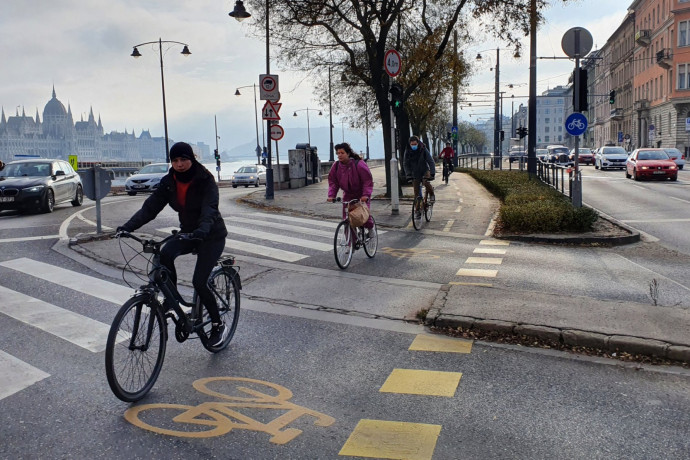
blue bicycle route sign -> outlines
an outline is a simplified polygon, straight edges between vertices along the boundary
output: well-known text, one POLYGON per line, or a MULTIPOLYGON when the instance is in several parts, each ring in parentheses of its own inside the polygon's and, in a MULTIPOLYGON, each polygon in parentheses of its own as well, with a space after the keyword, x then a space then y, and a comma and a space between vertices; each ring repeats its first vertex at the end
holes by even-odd
POLYGON ((586 131, 588 125, 587 118, 583 114, 575 112, 568 116, 565 122, 565 126, 566 130, 569 134, 574 136, 578 136, 582 134, 586 131))

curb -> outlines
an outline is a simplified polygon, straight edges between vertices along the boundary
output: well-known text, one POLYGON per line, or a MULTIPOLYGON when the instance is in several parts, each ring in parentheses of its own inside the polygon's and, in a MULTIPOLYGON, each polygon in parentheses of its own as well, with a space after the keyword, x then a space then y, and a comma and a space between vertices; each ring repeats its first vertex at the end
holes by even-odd
POLYGON ((431 327, 460 329, 464 331, 475 331, 487 333, 499 333, 533 337, 544 341, 576 347, 585 347, 610 352, 637 354, 671 360, 690 364, 690 346, 686 346, 653 339, 649 339, 633 336, 609 335, 588 331, 565 328, 560 328, 465 316, 447 315, 439 314, 445 300, 448 291, 442 289, 437 296, 432 307, 427 315, 425 325, 431 327))

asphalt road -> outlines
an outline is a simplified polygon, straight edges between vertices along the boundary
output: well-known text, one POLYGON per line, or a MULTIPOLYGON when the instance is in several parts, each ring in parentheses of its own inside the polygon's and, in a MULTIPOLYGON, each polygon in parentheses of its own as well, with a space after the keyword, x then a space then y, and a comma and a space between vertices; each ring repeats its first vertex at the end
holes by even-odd
MULTIPOLYGON (((88 201, 82 210, 62 205, 51 215, 0 214, 0 367, 0 458, 30 458, 181 458, 212 457, 245 459, 292 458, 354 458, 368 455, 383 458, 684 458, 690 449, 690 372, 675 368, 639 368, 562 353, 505 346, 449 341, 463 352, 410 350, 415 341, 426 338, 422 327, 372 317, 384 309, 392 316, 408 313, 425 302, 435 285, 457 279, 455 272, 477 248, 478 239, 440 237, 396 230, 381 235, 381 252, 372 260, 359 251, 348 272, 336 269, 332 252, 284 243, 296 231, 249 222, 235 238, 307 256, 293 263, 238 250, 244 287, 240 328, 227 351, 211 356, 195 340, 180 344, 170 341, 163 371, 152 393, 139 404, 179 404, 194 408, 205 402, 201 426, 171 422, 181 412, 167 405, 142 412, 135 426, 123 416, 129 407, 111 395, 103 372, 103 351, 79 345, 79 337, 108 326, 118 307, 117 299, 106 300, 102 281, 123 287, 118 271, 74 255, 69 249, 55 250, 56 234, 93 230, 95 217, 88 201), (143 425, 178 431, 217 430, 213 437, 155 434, 143 425), (69 334, 55 328, 73 313, 82 315, 69 334), (82 288, 74 289, 54 281, 66 269, 82 288), (352 281, 365 285, 355 302, 339 289, 352 289, 352 281), (281 234, 283 242, 251 236, 252 230, 281 234), (191 386, 201 378, 212 379, 206 386, 217 394, 203 393, 191 386), (291 391, 270 409, 266 401, 276 402, 276 384, 291 391), (361 311, 349 314, 325 307, 363 305, 361 311), (240 386, 261 392, 260 401, 250 401, 240 386), (57 312, 52 322, 46 313, 32 317, 31 311, 57 312), (236 398, 230 407, 222 394, 236 398), (406 388, 415 376, 423 380, 406 388), (445 395, 428 394, 445 389, 445 395)), ((614 261, 626 255, 618 250, 561 248, 511 243, 495 283, 531 284, 538 289, 574 289, 587 281, 586 276, 568 281, 564 277, 578 272, 576 263, 598 265, 602 275, 618 274, 612 289, 598 294, 614 296, 643 279, 645 270, 631 264, 625 274, 614 261)), ((103 226, 116 226, 141 203, 142 198, 116 197, 104 200, 103 226)), ((222 213, 269 221, 232 202, 244 190, 224 189, 222 213)), ((166 211, 147 231, 174 224, 175 216, 166 211)), ((641 263, 659 263, 661 251, 652 246, 641 263)), ((316 234, 305 239, 321 241, 316 234)), ((595 278, 587 286, 599 286, 595 278)))

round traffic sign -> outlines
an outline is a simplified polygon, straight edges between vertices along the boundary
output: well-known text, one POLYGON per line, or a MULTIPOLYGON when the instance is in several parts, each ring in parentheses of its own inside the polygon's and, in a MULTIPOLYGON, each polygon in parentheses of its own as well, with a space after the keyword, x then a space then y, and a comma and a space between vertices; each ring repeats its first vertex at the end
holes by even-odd
POLYGON ((384 68, 387 74, 391 77, 396 77, 400 73, 401 69, 401 56, 396 50, 392 49, 386 52, 384 56, 384 68))
POLYGON ((276 124, 271 126, 270 133, 270 137, 272 140, 277 141, 283 138, 284 134, 284 129, 279 125, 276 124))
POLYGON ((588 124, 587 119, 582 113, 575 112, 568 116, 565 122, 565 126, 566 130, 569 134, 574 136, 578 136, 582 134, 586 131, 588 124))
POLYGON ((262 88, 266 91, 271 92, 275 89, 276 85, 276 83, 275 79, 271 76, 266 75, 262 78, 261 83, 262 88))
POLYGON ((593 44, 593 39, 591 34, 588 30, 581 27, 575 27, 570 29, 563 35, 561 44, 564 52, 570 58, 582 57, 586 55, 591 51, 593 44))

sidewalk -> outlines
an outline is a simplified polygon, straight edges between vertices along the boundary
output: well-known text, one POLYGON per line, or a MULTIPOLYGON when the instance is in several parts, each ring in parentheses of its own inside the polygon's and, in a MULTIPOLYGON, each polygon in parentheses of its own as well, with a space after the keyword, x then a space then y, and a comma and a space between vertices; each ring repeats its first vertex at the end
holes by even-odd
MULTIPOLYGON (((567 345, 653 356, 690 363, 690 311, 678 307, 651 308, 646 304, 606 301, 586 297, 554 295, 540 292, 508 290, 503 288, 460 285, 447 285, 442 288, 427 315, 426 324, 430 326, 456 328, 486 332, 496 332, 530 336, 567 345)), ((467 174, 454 173, 448 186, 435 181, 437 199, 432 222, 445 222, 444 215, 454 212, 458 205, 458 196, 462 203, 462 218, 455 223, 450 232, 425 228, 421 232, 447 237, 486 239, 490 235, 494 216, 499 206, 500 202, 467 174)), ((333 205, 325 202, 328 182, 323 182, 298 189, 276 190, 272 201, 266 201, 263 190, 248 195, 241 201, 253 206, 269 208, 282 212, 334 218, 333 205)), ((624 244, 639 240, 639 233, 605 215, 598 230, 584 235, 528 235, 509 238, 527 242, 624 244)), ((372 168, 374 186, 372 213, 381 227, 404 229, 410 224, 410 196, 404 196, 400 202, 399 215, 392 215, 390 201, 382 198, 385 193, 385 168, 372 168)), ((410 187, 405 187, 403 193, 410 193, 410 187)))

